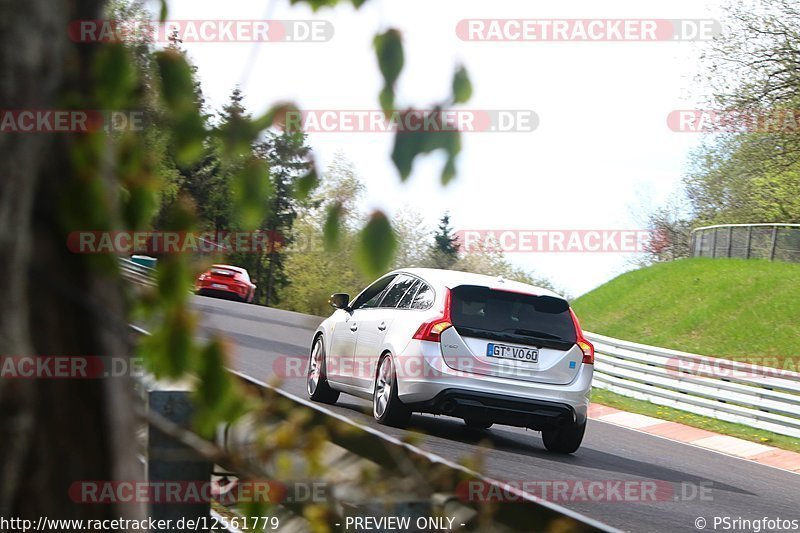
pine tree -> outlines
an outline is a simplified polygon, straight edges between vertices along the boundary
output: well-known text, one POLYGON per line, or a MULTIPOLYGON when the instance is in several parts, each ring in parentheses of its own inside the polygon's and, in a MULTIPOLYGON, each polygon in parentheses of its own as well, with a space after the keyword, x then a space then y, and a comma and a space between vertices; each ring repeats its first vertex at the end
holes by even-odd
POLYGON ((434 242, 431 251, 431 262, 438 268, 449 269, 457 262, 459 253, 460 246, 451 226, 449 213, 445 213, 440 220, 437 230, 434 235, 434 242))

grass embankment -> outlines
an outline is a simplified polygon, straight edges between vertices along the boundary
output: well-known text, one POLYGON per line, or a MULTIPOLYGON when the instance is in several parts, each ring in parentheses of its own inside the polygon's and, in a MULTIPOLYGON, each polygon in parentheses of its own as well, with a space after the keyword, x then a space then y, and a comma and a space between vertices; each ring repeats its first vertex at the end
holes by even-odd
MULTIPOLYGON (((800 264, 732 259, 687 259, 653 266, 626 273, 574 301, 573 305, 585 330, 635 342, 800 372, 800 264)), ((602 404, 789 450, 800 452, 800 443, 797 439, 633 399, 600 389, 594 389, 593 401, 602 404)))
POLYGON ((663 263, 623 274, 574 301, 573 306, 585 330, 617 338, 704 355, 722 357, 800 372, 800 264, 749 260, 717 259, 688 259, 667 263, 663 263))

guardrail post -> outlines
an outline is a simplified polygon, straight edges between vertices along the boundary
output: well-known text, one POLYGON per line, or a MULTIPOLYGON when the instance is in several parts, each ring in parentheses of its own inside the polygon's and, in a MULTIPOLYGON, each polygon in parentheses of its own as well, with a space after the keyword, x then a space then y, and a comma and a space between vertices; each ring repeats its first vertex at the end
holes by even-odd
MULTIPOLYGON (((193 449, 149 424, 148 431, 147 458, 147 479, 151 495, 159 494, 164 496, 163 482, 183 482, 196 484, 198 490, 192 492, 201 496, 208 493, 206 486, 210 482, 213 465, 198 455, 193 449)), ((193 411, 189 390, 179 385, 173 386, 158 384, 148 392, 148 410, 184 428, 189 427, 193 411)), ((189 519, 201 524, 207 521, 210 513, 210 502, 186 503, 156 503, 151 501, 149 505, 149 516, 156 520, 171 520, 171 531, 183 531, 177 524, 179 520, 184 519, 184 525, 189 519)), ((189 493, 185 488, 180 493, 189 493)))

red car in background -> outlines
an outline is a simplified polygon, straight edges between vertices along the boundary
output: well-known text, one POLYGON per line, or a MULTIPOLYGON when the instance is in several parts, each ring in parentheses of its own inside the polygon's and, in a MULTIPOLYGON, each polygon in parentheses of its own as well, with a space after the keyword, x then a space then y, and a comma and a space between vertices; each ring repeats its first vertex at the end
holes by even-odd
POLYGON ((239 267, 227 265, 213 265, 210 269, 199 276, 196 283, 195 292, 200 295, 229 299, 233 299, 249 303, 253 301, 256 285, 252 283, 247 270, 239 267))

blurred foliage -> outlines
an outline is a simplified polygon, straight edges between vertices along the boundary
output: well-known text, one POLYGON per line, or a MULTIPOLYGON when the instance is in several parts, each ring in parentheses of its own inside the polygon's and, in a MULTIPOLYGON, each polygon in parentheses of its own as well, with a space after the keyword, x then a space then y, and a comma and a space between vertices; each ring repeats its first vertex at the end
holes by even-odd
MULTIPOLYGON (((65 196, 63 215, 71 227, 100 229, 155 229, 173 232, 267 230, 283 234, 286 252, 226 258, 251 268, 258 280, 267 279, 263 300, 319 315, 328 311, 327 300, 333 286, 355 293, 393 264, 398 247, 415 242, 416 248, 404 248, 404 258, 426 261, 430 254, 427 246, 420 247, 410 226, 395 229, 387 215, 377 210, 367 216, 357 209, 363 188, 348 162, 337 158, 322 177, 317 171, 303 132, 280 131, 286 112, 298 110, 292 103, 278 103, 255 119, 245 108, 242 91, 234 87, 226 105, 216 114, 207 108, 198 75, 175 33, 166 47, 158 48, 145 35, 133 42, 101 44, 91 75, 98 103, 108 109, 142 109, 146 116, 144 131, 115 132, 110 140, 102 133, 86 136, 73 150, 75 165, 88 179, 65 196), (107 197, 98 177, 117 179, 118 197, 107 197), (124 216, 120 222, 111 215, 117 207, 124 216)), ((157 378, 193 378, 195 382, 195 430, 210 438, 220 422, 234 420, 255 406, 226 369, 229 350, 218 335, 198 341, 198 318, 189 308, 194 279, 202 265, 187 254, 164 254, 159 257, 155 288, 141 293, 134 305, 135 317, 154 325, 136 350, 157 378)), ((261 455, 279 466, 289 465, 299 450, 312 466, 321 446, 335 429, 309 425, 311 420, 289 414, 280 425, 261 437, 261 455)), ((401 132, 396 133, 392 159, 403 181, 410 175, 415 157, 441 150, 446 158, 440 179, 447 184, 455 175, 460 143, 460 132, 401 132)), ((384 85, 377 99, 385 111, 391 112, 396 104, 398 83, 405 63, 400 31, 390 29, 374 37, 375 50, 384 85)), ((467 102, 473 90, 466 70, 459 66, 454 73, 451 98, 434 106, 434 112, 467 102)), ((118 0, 109 5, 108 19, 151 19, 142 2, 118 0)), ((312 505, 305 510, 313 530, 329 530, 330 510, 312 505)), ((485 264, 464 256, 465 263, 501 274, 510 268, 499 255, 485 254, 485 264)), ((292 4, 305 3, 315 10, 340 4, 339 0, 292 0, 292 4)), ((262 412, 282 408, 277 399, 258 406, 262 412)), ((160 2, 159 19, 167 19, 167 2, 160 2)), ((351 0, 352 5, 360 8, 364 0, 351 0)), ((249 514, 264 514, 252 508, 249 514)))

